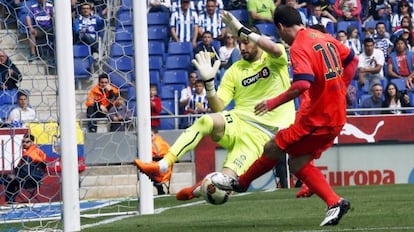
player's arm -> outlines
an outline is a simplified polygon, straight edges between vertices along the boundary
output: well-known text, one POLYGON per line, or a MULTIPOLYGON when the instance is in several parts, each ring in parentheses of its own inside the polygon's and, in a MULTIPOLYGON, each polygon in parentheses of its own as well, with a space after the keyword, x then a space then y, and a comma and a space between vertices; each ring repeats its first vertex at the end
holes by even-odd
POLYGON ((261 102, 255 106, 255 114, 258 115, 262 115, 269 111, 270 111, 287 102, 297 97, 305 91, 310 88, 311 84, 311 82, 307 80, 302 80, 302 79, 293 82, 289 89, 279 95, 275 97, 261 102))
POLYGON ((275 43, 265 36, 263 36, 251 31, 250 29, 242 25, 230 12, 224 11, 221 17, 223 21, 227 26, 229 31, 233 34, 238 36, 241 40, 247 40, 251 41, 255 43, 261 48, 267 52, 272 56, 277 57, 281 56, 283 53, 282 49, 275 43))

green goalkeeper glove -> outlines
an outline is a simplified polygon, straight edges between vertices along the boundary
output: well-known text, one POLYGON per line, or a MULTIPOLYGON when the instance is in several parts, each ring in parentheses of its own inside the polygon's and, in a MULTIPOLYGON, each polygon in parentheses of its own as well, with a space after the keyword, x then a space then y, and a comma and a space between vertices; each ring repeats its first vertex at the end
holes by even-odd
POLYGON ((256 43, 259 39, 262 36, 258 34, 253 32, 249 29, 241 24, 239 20, 233 16, 230 12, 226 11, 225 10, 221 16, 223 22, 227 25, 227 29, 231 34, 236 35, 241 39, 244 40, 248 40, 252 41, 256 43))

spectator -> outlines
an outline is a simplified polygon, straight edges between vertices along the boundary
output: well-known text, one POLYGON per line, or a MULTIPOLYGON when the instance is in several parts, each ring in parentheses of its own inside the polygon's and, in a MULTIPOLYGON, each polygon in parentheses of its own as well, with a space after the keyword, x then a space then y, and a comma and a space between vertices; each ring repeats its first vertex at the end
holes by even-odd
POLYGON ((87 2, 81 4, 81 12, 79 16, 74 20, 73 27, 75 43, 83 43, 91 47, 91 51, 96 58, 99 50, 99 39, 100 35, 103 31, 104 27, 104 20, 96 14, 92 14, 92 5, 87 2))
POLYGON ((53 44, 53 30, 54 22, 53 24, 54 11, 52 3, 46 2, 46 0, 39 0, 30 7, 30 11, 26 17, 26 23, 28 27, 30 35, 30 54, 28 58, 29 62, 35 60, 39 58, 38 53, 36 48, 38 40, 45 40, 45 43, 50 45, 53 44))
MULTIPOLYGON (((299 13, 302 20, 303 25, 306 25, 307 21, 307 18, 305 14, 300 10, 299 10, 301 7, 301 5, 297 3, 297 0, 286 0, 286 5, 293 7, 298 10, 299 13)), ((272 22, 273 24, 273 21, 272 22)))
POLYGON ((213 44, 212 45, 213 40, 211 32, 207 31, 205 31, 202 36, 202 42, 198 44, 196 48, 194 50, 194 56, 201 51, 209 52, 212 58, 211 61, 213 62, 220 59, 219 58, 219 57, 213 44))
POLYGON ((322 6, 320 5, 313 5, 312 8, 312 13, 308 18, 307 25, 310 26, 318 24, 323 25, 325 28, 328 23, 337 23, 337 21, 334 16, 329 13, 330 12, 326 10, 322 10, 322 6))
POLYGON ((388 76, 390 79, 397 78, 407 78, 414 71, 413 68, 413 53, 407 49, 407 45, 405 40, 401 37, 396 39, 395 46, 395 51, 390 54, 388 61, 388 76))
POLYGON ((390 4, 385 0, 371 0, 369 3, 369 17, 367 17, 366 21, 373 20, 384 20, 389 21, 390 17, 391 14, 392 16, 392 9, 390 4))
MULTIPOLYGON (((185 106, 185 110, 184 114, 204 114, 210 112, 210 107, 209 109, 207 97, 205 92, 206 92, 203 81, 201 80, 196 80, 195 85, 195 89, 194 93, 191 97, 186 107, 185 106)), ((195 119, 191 118, 190 117, 188 124, 188 126, 192 125, 195 119)))
POLYGON ((355 26, 351 25, 347 27, 347 35, 348 41, 352 42, 354 46, 353 49, 355 49, 354 51, 355 55, 357 55, 361 54, 362 50, 361 39, 360 41, 359 33, 358 29, 355 26))
POLYGON ((91 10, 92 14, 97 15, 101 17, 107 17, 108 10, 107 7, 107 3, 106 5, 107 0, 71 0, 72 6, 72 13, 74 18, 77 15, 81 14, 82 10, 81 8, 84 3, 89 3, 91 6, 91 10))
MULTIPOLYGON (((109 111, 112 106, 113 102, 119 95, 119 90, 115 86, 111 85, 110 80, 107 74, 104 73, 99 75, 98 80, 98 84, 93 87, 90 91, 87 99, 85 103, 87 110, 87 119, 102 118, 106 118, 109 111)), ((97 128, 96 124, 93 119, 88 122, 88 131, 94 133, 96 132, 97 128)))
POLYGON ((219 52, 219 56, 221 61, 221 65, 222 73, 227 69, 234 63, 240 59, 240 51, 237 44, 237 41, 233 35, 228 33, 226 37, 226 40, 225 45, 220 47, 219 52))
POLYGON ((391 28, 393 32, 395 31, 398 26, 400 26, 401 21, 404 16, 407 16, 411 18, 414 16, 411 8, 408 1, 406 0, 402 0, 398 2, 398 6, 396 14, 393 14, 391 18, 391 28))
POLYGON ((412 35, 408 29, 406 28, 402 28, 397 30, 393 33, 392 40, 392 41, 394 44, 397 38, 402 38, 405 42, 408 50, 411 51, 412 51, 413 44, 412 35))
POLYGON ((148 5, 149 9, 148 12, 164 12, 169 14, 170 16, 171 12, 171 0, 148 0, 148 5))
MULTIPOLYGON (((371 96, 363 100, 362 105, 361 103, 361 108, 381 108, 382 106, 382 101, 383 89, 381 84, 379 83, 374 83, 371 87, 371 96)), ((381 114, 382 111, 380 110, 373 110, 369 111, 362 111, 361 114, 364 115, 372 115, 381 114)))
MULTIPOLYGON (((355 86, 351 84, 349 85, 348 86, 346 96, 347 109, 352 109, 356 108, 356 95, 357 90, 355 86)), ((347 115, 356 115, 356 112, 352 111, 347 111, 347 115)))
POLYGON ((338 21, 361 21, 360 17, 361 9, 361 4, 359 0, 335 0, 334 7, 335 13, 337 17, 338 21))
POLYGON ((18 68, 17 67, 11 60, 7 55, 4 50, 0 49, 0 68, 1 82, 0 80, 2 90, 7 90, 18 89, 18 83, 22 81, 22 76, 18 68))
POLYGON ((23 135, 22 146, 22 156, 17 166, 14 170, 15 175, 9 175, 2 181, 6 186, 6 200, 8 204, 15 204, 15 199, 19 194, 21 188, 32 188, 39 185, 42 178, 46 171, 46 155, 34 142, 35 139, 33 135, 29 134, 23 135))
MULTIPOLYGON (((199 15, 205 14, 207 6, 207 2, 210 0, 199 0, 197 3, 197 11, 199 15)), ((222 13, 224 10, 224 5, 223 0, 215 0, 215 9, 218 9, 219 13, 222 13)))
POLYGON ((391 51, 393 46, 394 46, 392 42, 390 40, 390 36, 386 30, 385 23, 383 22, 378 22, 376 25, 376 32, 373 37, 375 42, 375 48, 377 48, 381 49, 384 55, 385 60, 387 60, 388 56, 391 51))
MULTIPOLYGON (((151 112, 151 116, 159 116, 162 110, 161 98, 158 95, 157 85, 153 84, 151 84, 150 87, 150 102, 151 112)), ((151 127, 154 128, 158 129, 160 125, 160 118, 151 118, 151 127)))
MULTIPOLYGON (((157 128, 152 127, 151 131, 152 143, 152 160, 154 161, 158 161, 162 159, 168 152, 170 146, 162 137, 158 132, 157 128)), ((162 182, 163 183, 164 183, 170 180, 172 172, 172 169, 173 165, 170 166, 168 170, 163 176, 160 182, 153 182, 154 187, 156 187, 159 196, 160 195, 164 195, 165 193, 162 182)))
POLYGON ((384 94, 384 99, 382 107, 386 108, 390 108, 390 110, 384 111, 383 112, 383 113, 390 114, 398 114, 407 113, 407 112, 396 108, 405 107, 411 107, 410 100, 410 99, 406 91, 400 92, 398 89, 397 85, 391 82, 386 86, 386 90, 384 94))
POLYGON ((381 80, 385 79, 383 72, 383 67, 385 62, 383 52, 379 49, 374 48, 374 40, 371 38, 365 38, 363 44, 364 42, 364 51, 359 56, 358 70, 358 74, 359 78, 358 79, 359 85, 364 86, 368 80, 371 85, 375 82, 376 83, 381 83, 381 80))
POLYGON ((261 23, 273 23, 273 14, 276 7, 275 6, 274 1, 270 0, 250 0, 248 1, 247 2, 247 8, 249 15, 249 20, 250 24, 254 24, 253 25, 261 23))
POLYGON ((206 9, 200 13, 199 16, 199 35, 203 36, 203 33, 207 31, 211 32, 213 39, 220 41, 223 41, 226 34, 226 31, 225 26, 220 17, 220 12, 217 7, 217 0, 206 0, 206 6, 202 9, 206 9))
POLYGON ((345 45, 349 48, 353 50, 354 52, 358 49, 354 46, 356 45, 350 40, 349 40, 346 32, 342 30, 341 30, 337 32, 337 37, 336 35, 337 40, 341 41, 341 43, 345 45))
MULTIPOLYGON (((182 0, 171 0, 171 11, 172 13, 176 12, 180 10, 182 6, 182 0)), ((197 12, 196 6, 198 1, 199 0, 190 0, 189 10, 190 8, 193 11, 197 12)))
POLYGON ((109 110, 108 115, 111 120, 110 131, 123 131, 128 130, 128 125, 130 125, 129 120, 131 119, 132 115, 132 111, 127 107, 125 99, 121 97, 117 97, 113 103, 113 108, 112 106, 109 110))
POLYGON ((170 20, 170 29, 172 40, 176 42, 192 42, 193 48, 197 47, 198 31, 198 16, 195 10, 190 9, 190 0, 181 0, 181 7, 177 11, 172 13, 170 20))
MULTIPOLYGON (((180 101, 180 114, 184 114, 185 108, 188 104, 192 96, 195 92, 195 84, 198 79, 197 72, 193 71, 194 72, 190 72, 188 76, 188 86, 184 88, 181 90, 180 101)), ((188 119, 186 118, 180 118, 180 129, 184 129, 188 127, 188 119)), ((204 92, 205 94, 205 89, 204 92)))
POLYGON ((18 99, 18 106, 11 110, 7 121, 13 125, 17 127, 23 127, 25 122, 35 121, 36 119, 36 114, 35 110, 30 107, 28 103, 28 94, 22 91, 19 91, 17 95, 18 99))
POLYGON ((335 0, 311 0, 312 5, 315 6, 321 6, 321 10, 324 11, 326 11, 333 16, 336 16, 334 10, 333 6, 335 2, 335 0))

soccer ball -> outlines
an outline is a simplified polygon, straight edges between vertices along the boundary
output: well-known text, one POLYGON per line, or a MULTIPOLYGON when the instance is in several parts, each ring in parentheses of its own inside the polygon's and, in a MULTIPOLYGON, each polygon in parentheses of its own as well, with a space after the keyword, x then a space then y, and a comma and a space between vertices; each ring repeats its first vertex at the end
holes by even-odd
POLYGON ((207 202, 216 205, 223 204, 227 201, 231 191, 228 191, 222 190, 216 187, 212 182, 211 178, 216 175, 222 175, 222 174, 218 172, 214 172, 209 174, 202 180, 201 187, 201 194, 207 202))

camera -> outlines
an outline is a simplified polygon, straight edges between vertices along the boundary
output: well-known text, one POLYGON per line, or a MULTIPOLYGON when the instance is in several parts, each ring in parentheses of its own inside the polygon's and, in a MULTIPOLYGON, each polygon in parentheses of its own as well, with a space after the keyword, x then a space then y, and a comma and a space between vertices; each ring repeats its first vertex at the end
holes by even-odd
POLYGON ((402 95, 407 95, 407 93, 408 95, 407 90, 403 90, 401 91, 400 91, 402 95))

